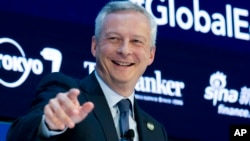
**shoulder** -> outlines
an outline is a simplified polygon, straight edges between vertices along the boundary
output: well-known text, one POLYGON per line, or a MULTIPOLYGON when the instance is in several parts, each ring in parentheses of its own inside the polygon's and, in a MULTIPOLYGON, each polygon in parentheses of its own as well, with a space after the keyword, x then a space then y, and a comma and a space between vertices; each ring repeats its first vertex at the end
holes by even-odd
POLYGON ((54 73, 47 74, 41 81, 42 82, 47 82, 54 81, 52 82, 56 81, 54 82, 58 81, 61 82, 68 81, 72 82, 70 81, 75 81, 76 79, 67 75, 63 74, 65 73, 58 72, 54 72, 54 73))
POLYGON ((79 80, 64 74, 59 72, 57 72, 48 74, 43 78, 42 78, 37 87, 37 90, 38 92, 43 90, 45 89, 52 88, 57 89, 55 88, 60 89, 65 89, 65 91, 69 90, 71 88, 77 88, 78 86, 79 80))

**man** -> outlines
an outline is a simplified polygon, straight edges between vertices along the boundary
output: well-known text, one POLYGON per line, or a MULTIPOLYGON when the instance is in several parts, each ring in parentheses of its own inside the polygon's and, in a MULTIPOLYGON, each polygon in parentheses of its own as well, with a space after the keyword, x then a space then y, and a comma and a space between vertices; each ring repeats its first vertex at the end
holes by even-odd
POLYGON ((128 1, 115 1, 109 3, 101 10, 96 19, 95 34, 92 38, 91 52, 96 59, 96 66, 95 71, 85 78, 81 80, 74 79, 61 73, 53 73, 45 77, 39 85, 37 92, 37 98, 35 99, 30 113, 18 119, 13 124, 8 134, 8 141, 21 140, 27 141, 42 140, 97 141, 116 141, 121 140, 125 136, 120 130, 118 102, 123 99, 129 99, 131 106, 129 117, 129 128, 132 132, 127 139, 137 141, 167 141, 167 136, 164 127, 149 115, 142 111, 138 106, 134 96, 134 88, 138 80, 142 75, 148 66, 153 62, 155 55, 155 45, 157 26, 153 18, 141 7, 128 1))

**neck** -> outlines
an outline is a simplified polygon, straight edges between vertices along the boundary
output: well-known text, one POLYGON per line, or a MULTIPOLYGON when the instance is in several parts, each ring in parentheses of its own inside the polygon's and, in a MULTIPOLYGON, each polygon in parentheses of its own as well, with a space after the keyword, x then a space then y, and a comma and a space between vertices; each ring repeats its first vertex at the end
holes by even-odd
POLYGON ((122 82, 114 80, 110 79, 112 78, 106 77, 104 76, 106 75, 101 75, 103 74, 97 71, 98 76, 103 80, 101 81, 105 81, 103 82, 107 84, 105 85, 107 85, 114 91, 120 95, 124 97, 128 97, 134 92, 134 88, 136 84, 137 83, 131 82, 122 82))
POLYGON ((134 89, 134 85, 132 86, 128 86, 129 84, 128 85, 122 84, 117 84, 117 83, 114 85, 113 86, 114 83, 110 84, 108 84, 109 87, 120 95, 124 97, 128 97, 133 93, 134 89))

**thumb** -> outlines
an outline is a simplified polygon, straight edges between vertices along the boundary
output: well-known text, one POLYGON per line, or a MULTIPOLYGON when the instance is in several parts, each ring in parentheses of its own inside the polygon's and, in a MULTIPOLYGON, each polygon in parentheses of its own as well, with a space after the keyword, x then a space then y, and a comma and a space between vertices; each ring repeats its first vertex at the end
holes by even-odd
POLYGON ((81 106, 80 111, 80 115, 82 118, 82 119, 86 118, 89 113, 94 109, 94 104, 91 102, 86 102, 81 106))

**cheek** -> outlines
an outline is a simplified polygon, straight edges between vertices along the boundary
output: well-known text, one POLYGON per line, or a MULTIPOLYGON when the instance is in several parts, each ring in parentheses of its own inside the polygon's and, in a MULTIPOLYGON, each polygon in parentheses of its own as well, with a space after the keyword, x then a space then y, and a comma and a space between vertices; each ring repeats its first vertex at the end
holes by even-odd
POLYGON ((144 52, 143 53, 141 52, 137 52, 136 51, 135 56, 138 62, 140 62, 140 64, 142 64, 146 66, 148 64, 149 56, 149 55, 144 52))
POLYGON ((99 49, 99 53, 103 55, 104 56, 108 57, 112 55, 112 54, 116 52, 116 51, 113 47, 109 45, 104 45, 106 46, 101 46, 99 49))
POLYGON ((102 47, 98 47, 96 51, 96 58, 99 58, 100 61, 104 61, 105 59, 110 57, 112 53, 112 52, 109 47, 105 46, 100 46, 102 47))
POLYGON ((149 50, 146 50, 142 51, 142 53, 144 55, 142 55, 145 61, 148 60, 150 60, 152 57, 152 52, 149 50))
POLYGON ((153 62, 154 61, 156 48, 153 48, 153 49, 149 51, 149 58, 148 65, 151 65, 153 62))

